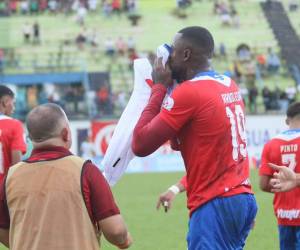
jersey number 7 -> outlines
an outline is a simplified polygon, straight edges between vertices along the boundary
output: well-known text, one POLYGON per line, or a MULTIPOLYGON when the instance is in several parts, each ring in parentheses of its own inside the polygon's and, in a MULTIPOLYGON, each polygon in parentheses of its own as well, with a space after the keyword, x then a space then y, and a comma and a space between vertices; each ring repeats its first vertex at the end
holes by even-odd
POLYGON ((295 168, 297 163, 296 160, 296 154, 292 153, 288 154, 282 154, 281 156, 282 164, 287 165, 288 163, 288 168, 289 168, 294 171, 295 168))

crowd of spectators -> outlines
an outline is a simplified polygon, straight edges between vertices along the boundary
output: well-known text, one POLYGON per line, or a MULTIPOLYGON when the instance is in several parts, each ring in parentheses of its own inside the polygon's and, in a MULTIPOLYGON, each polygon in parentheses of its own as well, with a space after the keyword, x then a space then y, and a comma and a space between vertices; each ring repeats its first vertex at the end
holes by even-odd
MULTIPOLYGON (((142 51, 137 51, 135 41, 133 37, 126 37, 120 36, 116 38, 110 37, 101 37, 101 32, 95 28, 90 29, 86 28, 85 18, 88 12, 95 12, 102 9, 104 16, 120 15, 124 12, 134 12, 136 8, 136 0, 63 0, 24 0, 18 1, 11 0, 7 6, 10 14, 18 13, 23 15, 47 12, 54 14, 58 12, 68 13, 72 12, 76 14, 76 21, 82 26, 80 32, 73 37, 66 39, 59 48, 59 58, 63 58, 64 54, 64 46, 69 47, 70 44, 75 44, 79 51, 87 49, 91 50, 91 58, 97 60, 104 57, 110 61, 110 66, 113 67, 116 61, 115 59, 122 58, 120 70, 125 71, 132 68, 134 59, 146 55, 142 51), (121 68, 124 66, 129 68, 121 68)), ((278 86, 274 89, 269 89, 264 83, 264 79, 274 76, 280 75, 283 67, 279 56, 271 49, 257 51, 246 44, 240 44, 234 52, 228 50, 226 44, 221 41, 215 52, 215 57, 226 63, 228 66, 225 73, 233 77, 240 86, 242 94, 249 111, 252 113, 258 113, 258 103, 262 100, 265 111, 276 110, 284 110, 287 104, 294 100, 297 92, 296 87, 290 86, 286 89, 282 89, 277 81, 273 84, 278 86)), ((117 90, 117 92, 111 94, 106 87, 101 87, 101 89, 89 94, 89 100, 93 100, 89 106, 92 107, 92 114, 108 114, 113 112, 114 108, 111 104, 112 102, 120 111, 124 108, 129 96, 129 92, 117 90)), ((239 27, 239 21, 238 14, 233 1, 220 0, 216 0, 212 2, 214 14, 219 16, 223 25, 239 27)), ((60 103, 76 113, 82 107, 83 91, 78 91, 72 87, 65 91, 66 95, 62 98, 55 94, 47 99, 52 99, 56 102, 63 99, 68 101, 66 104, 60 103)), ((37 44, 41 43, 41 34, 39 22, 30 23, 25 21, 22 28, 24 43, 37 44)), ((191 5, 193 1, 187 0, 176 0, 177 7, 184 9, 191 5)), ((2 71, 4 63, 6 63, 7 55, 5 51, 0 49, 0 75, 2 71)), ((43 88, 39 85, 37 93, 43 93, 43 88)), ((146 52, 153 60, 153 52, 146 52)), ((129 80, 122 77, 123 82, 129 80)))
POLYGON ((79 118, 88 117, 88 108, 84 99, 84 94, 85 92, 82 84, 59 85, 51 83, 45 83, 43 84, 36 84, 24 86, 12 86, 12 87, 17 95, 16 102, 16 107, 15 116, 23 121, 27 114, 30 110, 38 105, 49 102, 55 103, 61 105, 69 116, 74 119, 79 118))
POLYGON ((262 110, 259 111, 258 107, 261 99, 263 106, 263 111, 277 111, 284 112, 289 104, 295 100, 297 93, 300 89, 298 89, 293 85, 286 87, 282 87, 278 81, 278 79, 282 79, 285 74, 285 70, 279 55, 269 48, 264 51, 255 52, 255 49, 251 49, 246 43, 241 44, 236 48, 235 55, 231 55, 229 61, 225 44, 221 43, 215 53, 215 57, 220 61, 224 60, 230 65, 225 73, 231 76, 240 86, 241 92, 249 112, 254 113, 262 112, 262 110), (272 89, 265 85, 266 79, 272 79, 276 87, 272 89))
POLYGON ((26 15, 30 14, 33 15, 40 14, 46 12, 53 14, 59 13, 63 13, 67 14, 76 13, 78 23, 83 23, 86 15, 88 11, 92 12, 96 12, 100 8, 105 16, 109 16, 113 14, 119 15, 124 12, 127 13, 135 13, 137 6, 137 0, 12 0, 8 1, 0 1, 0 15, 5 16, 17 14, 26 15))

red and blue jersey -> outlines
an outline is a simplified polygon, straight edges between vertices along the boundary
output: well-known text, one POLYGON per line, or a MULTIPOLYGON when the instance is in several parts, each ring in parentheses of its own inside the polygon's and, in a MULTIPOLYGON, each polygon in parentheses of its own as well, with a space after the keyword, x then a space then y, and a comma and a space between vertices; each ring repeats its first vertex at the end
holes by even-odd
MULTIPOLYGON (((300 129, 294 129, 285 131, 279 134, 273 138, 269 142, 265 144, 262 155, 260 171, 259 172, 260 175, 273 176, 275 171, 268 166, 268 163, 273 163, 278 165, 282 165, 290 168, 296 172, 296 173, 300 173, 300 129)), ((292 190, 287 192, 279 193, 275 193, 273 203, 274 208, 274 212, 277 218, 279 225, 290 226, 300 226, 300 201, 298 197, 300 197, 300 188, 297 187, 292 190)))
POLYGON ((243 100, 238 88, 234 81, 226 76, 218 74, 212 71, 200 73, 190 80, 184 82, 177 86, 172 94, 165 101, 162 110, 159 115, 167 124, 177 131, 177 139, 187 172, 187 187, 188 207, 191 213, 201 205, 218 196, 230 196, 242 193, 252 193, 249 179, 249 165, 247 156, 246 141, 244 106, 243 100))

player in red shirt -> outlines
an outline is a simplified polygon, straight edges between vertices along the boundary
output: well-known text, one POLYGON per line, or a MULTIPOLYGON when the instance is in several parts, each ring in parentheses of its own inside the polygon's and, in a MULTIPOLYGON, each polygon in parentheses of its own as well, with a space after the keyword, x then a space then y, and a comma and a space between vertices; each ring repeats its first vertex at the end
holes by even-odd
POLYGON ((26 144, 24 139, 24 135, 23 126, 21 122, 17 120, 10 117, 14 111, 14 94, 11 89, 3 85, 0 85, 0 183, 6 174, 9 167, 20 161, 22 156, 26 151, 26 144))
MULTIPOLYGON (((278 165, 283 165, 296 173, 300 173, 300 102, 297 102, 290 105, 287 111, 287 117, 286 121, 289 127, 289 129, 277 135, 264 146, 259 174, 260 174, 260 188, 266 192, 271 192, 272 186, 270 182, 275 171, 267 164, 272 163, 278 165)), ((280 250, 293 249, 295 250, 300 248, 300 201, 298 198, 300 195, 300 187, 296 187, 287 192, 275 194, 273 204, 274 208, 274 212, 277 218, 279 230, 280 246, 280 250)))
POLYGON ((257 211, 256 202, 251 190, 246 145, 244 106, 238 87, 230 78, 210 70, 210 62, 214 49, 214 41, 209 31, 204 28, 195 26, 182 29, 175 36, 168 65, 164 67, 161 58, 157 60, 152 73, 154 84, 149 102, 142 114, 134 130, 132 145, 133 152, 139 156, 145 156, 152 153, 161 145, 170 139, 175 138, 184 160, 187 176, 187 196, 190 213, 189 232, 187 238, 189 250, 208 249, 241 249, 244 245, 257 211), (169 97, 165 99, 162 110, 161 108, 168 86, 173 85, 173 79, 180 83, 169 97))

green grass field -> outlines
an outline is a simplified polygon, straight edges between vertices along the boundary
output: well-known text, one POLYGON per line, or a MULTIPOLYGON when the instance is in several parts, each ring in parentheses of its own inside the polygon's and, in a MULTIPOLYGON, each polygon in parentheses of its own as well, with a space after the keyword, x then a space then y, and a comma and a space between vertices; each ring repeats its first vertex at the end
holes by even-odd
MULTIPOLYGON (((185 239, 187 231, 188 213, 184 194, 180 194, 175 201, 172 209, 167 214, 162 211, 156 211, 156 203, 158 195, 181 177, 184 173, 153 173, 149 174, 131 174, 125 175, 117 185, 113 189, 116 200, 127 223, 134 240, 131 250, 186 250, 186 243, 185 239)), ((274 250, 279 249, 278 242, 277 228, 272 206, 272 195, 261 192, 258 188, 258 181, 257 170, 251 170, 251 176, 259 208, 255 228, 251 233, 246 244, 245 250, 274 250)), ((103 244, 101 249, 108 250, 117 249, 102 240, 103 244)), ((1 250, 7 249, 1 246, 1 250)))

